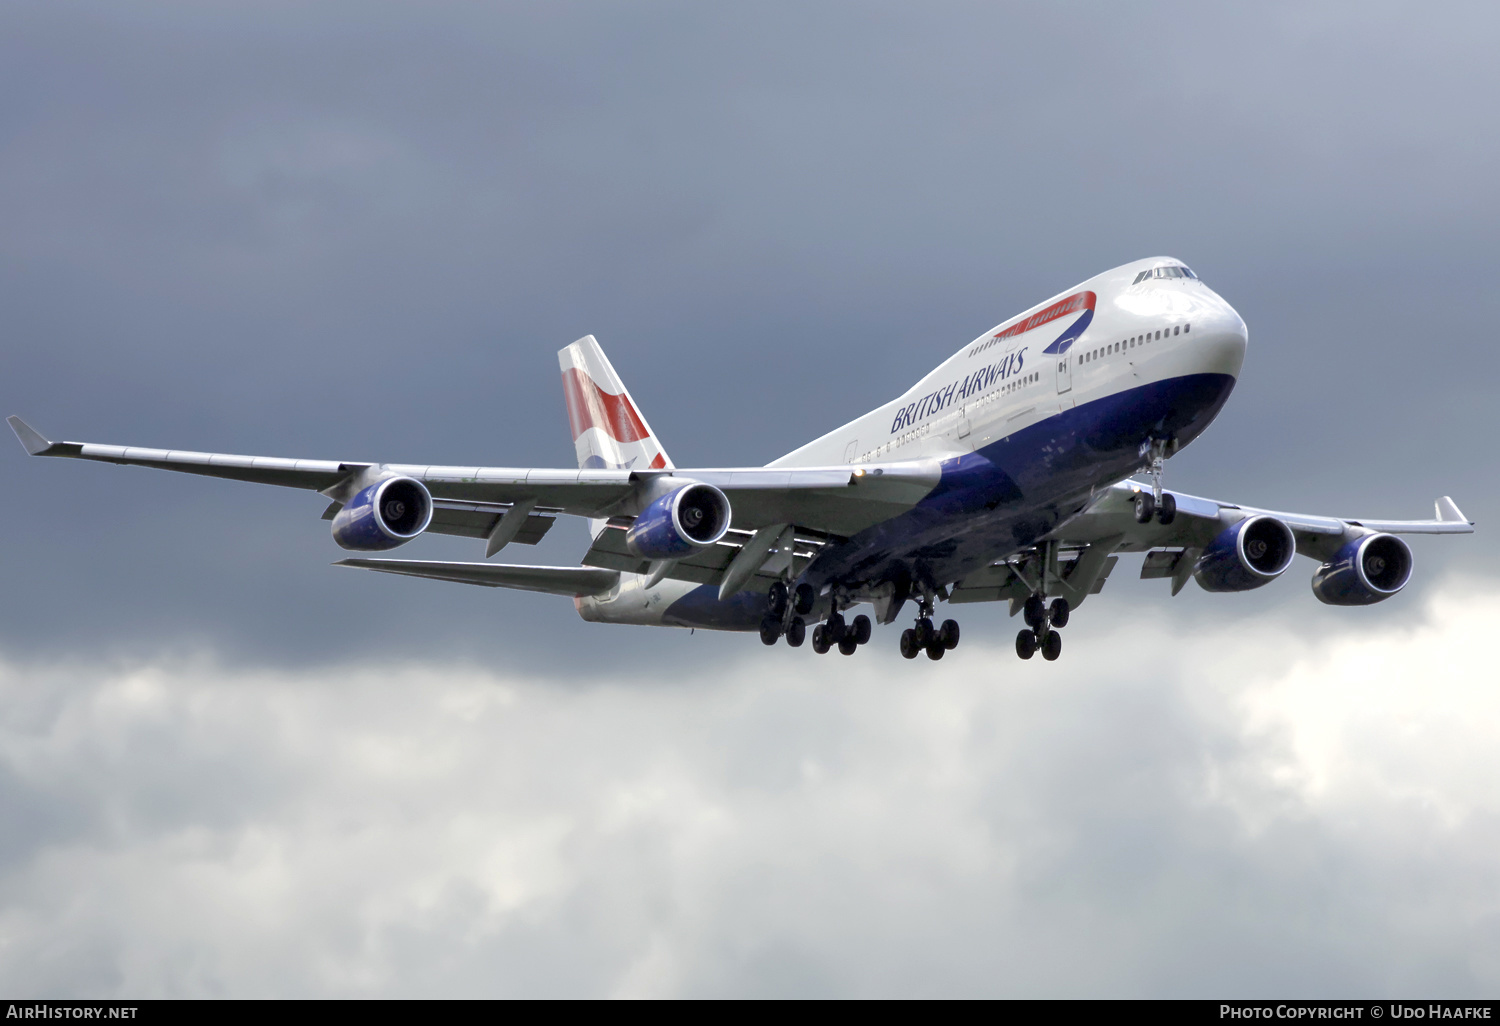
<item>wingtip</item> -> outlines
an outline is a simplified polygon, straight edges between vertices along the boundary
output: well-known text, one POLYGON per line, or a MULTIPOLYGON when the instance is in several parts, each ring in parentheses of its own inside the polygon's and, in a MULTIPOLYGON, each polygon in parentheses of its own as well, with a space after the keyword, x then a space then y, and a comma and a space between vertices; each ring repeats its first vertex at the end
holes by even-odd
POLYGON ((1436 517, 1441 522, 1459 522, 1473 524, 1463 514, 1451 497, 1443 496, 1435 502, 1436 517))
POLYGON ((30 455, 41 455, 51 448, 53 443, 38 432, 18 416, 12 415, 6 419, 20 442, 30 455))

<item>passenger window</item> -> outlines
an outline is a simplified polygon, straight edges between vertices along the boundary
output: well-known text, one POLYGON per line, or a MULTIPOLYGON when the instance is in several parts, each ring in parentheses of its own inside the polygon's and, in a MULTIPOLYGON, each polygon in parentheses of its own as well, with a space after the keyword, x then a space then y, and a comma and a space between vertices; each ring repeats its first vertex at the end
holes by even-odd
POLYGON ((1180 328, 1174 327, 1173 334, 1176 335, 1180 332, 1180 328))
POLYGON ((1191 326, 1189 322, 1188 324, 1184 325, 1184 333, 1190 332, 1191 326))

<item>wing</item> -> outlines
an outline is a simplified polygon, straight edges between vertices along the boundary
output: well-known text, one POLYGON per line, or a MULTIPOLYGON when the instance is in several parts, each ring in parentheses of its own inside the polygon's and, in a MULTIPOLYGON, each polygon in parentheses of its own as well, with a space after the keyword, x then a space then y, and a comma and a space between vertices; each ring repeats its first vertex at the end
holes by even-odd
MULTIPOLYGON (((1135 522, 1134 497, 1148 486, 1127 480, 1101 492, 1078 515, 1064 522, 1041 541, 1055 543, 1058 563, 1052 572, 1052 590, 1064 594, 1075 607, 1089 594, 1098 592, 1113 565, 1113 552, 1146 552, 1141 578, 1171 578, 1174 596, 1184 587, 1203 548, 1224 529, 1251 515, 1270 515, 1290 527, 1300 553, 1326 563, 1348 540, 1373 532, 1396 534, 1469 534, 1475 530, 1450 497, 1437 499, 1433 519, 1403 520, 1328 517, 1264 509, 1174 492, 1177 514, 1171 525, 1135 522)), ((1039 583, 1045 546, 1036 546, 968 575, 951 590, 951 602, 1011 600, 1013 613, 1039 583)))
POLYGON ((380 476, 407 476, 423 481, 440 507, 457 510, 450 533, 482 535, 478 533, 516 503, 525 503, 539 518, 562 513, 593 519, 635 514, 634 501, 651 478, 670 475, 719 487, 731 501, 734 527, 747 531, 789 522, 834 535, 849 535, 909 509, 934 488, 940 476, 939 462, 929 459, 859 466, 678 469, 650 471, 435 466, 279 458, 50 441, 14 415, 8 421, 30 455, 79 459, 152 468, 317 491, 341 503, 359 483, 380 476))

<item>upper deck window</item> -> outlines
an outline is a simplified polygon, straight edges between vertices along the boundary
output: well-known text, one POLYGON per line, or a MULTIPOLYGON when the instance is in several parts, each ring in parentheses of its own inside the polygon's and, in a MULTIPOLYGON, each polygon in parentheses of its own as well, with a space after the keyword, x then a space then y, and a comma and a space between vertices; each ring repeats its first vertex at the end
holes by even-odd
POLYGON ((1147 279, 1186 278, 1198 280, 1197 275, 1184 265, 1176 265, 1153 268, 1140 272, 1132 283, 1137 284, 1147 279))

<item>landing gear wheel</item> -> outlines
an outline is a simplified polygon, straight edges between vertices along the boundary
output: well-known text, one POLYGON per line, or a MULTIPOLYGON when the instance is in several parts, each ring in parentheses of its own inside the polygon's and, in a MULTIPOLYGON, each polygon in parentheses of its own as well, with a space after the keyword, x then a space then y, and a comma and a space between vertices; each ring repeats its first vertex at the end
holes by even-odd
POLYGON ((915 634, 914 639, 918 648, 927 648, 935 636, 931 619, 925 616, 918 619, 914 628, 915 634))
POLYGON ((831 644, 825 629, 821 624, 813 629, 811 641, 814 652, 818 654, 825 654, 829 651, 831 644))
POLYGON ((812 586, 806 583, 798 584, 793 593, 793 612, 799 615, 805 615, 811 612, 817 596, 812 586))
POLYGON ((781 627, 779 619, 768 617, 761 622, 759 630, 760 637, 763 643, 768 646, 775 645, 781 633, 781 627))
POLYGON ((846 623, 841 614, 835 612, 828 619, 825 626, 831 642, 836 644, 842 641, 848 631, 846 623))
POLYGON ((1041 646, 1044 659, 1054 661, 1060 656, 1062 648, 1062 637, 1056 630, 1049 630, 1041 646))
POLYGON ((767 619, 781 620, 784 616, 787 608, 789 596, 788 589, 785 583, 781 581, 776 581, 769 588, 767 598, 767 619))
POLYGON ((1037 646, 1036 636, 1032 630, 1024 630, 1018 633, 1016 640, 1016 650, 1019 657, 1024 660, 1029 660, 1035 654, 1037 646))
POLYGON ((900 652, 903 658, 914 659, 921 647, 916 644, 915 633, 913 629, 909 628, 903 631, 900 640, 900 652))
POLYGON ((1177 508, 1175 498, 1171 493, 1163 493, 1157 512, 1157 518, 1159 523, 1164 526, 1169 525, 1174 521, 1177 508))
POLYGON ((792 647, 799 647, 803 644, 806 633, 806 626, 801 617, 794 617, 788 626, 786 632, 786 640, 788 645, 792 647))
POLYGON ((1148 492, 1140 492, 1136 495, 1134 507, 1135 517, 1138 524, 1145 524, 1151 521, 1156 512, 1156 503, 1153 495, 1148 492))
POLYGON ((947 651, 946 647, 935 637, 933 641, 926 647, 926 652, 929 658, 934 661, 940 660, 947 651))
POLYGON ((955 620, 949 619, 943 622, 937 634, 938 639, 944 649, 949 650, 956 648, 960 637, 960 630, 959 625, 955 620))
POLYGON ((868 616, 862 614, 855 617, 850 626, 858 644, 863 645, 870 641, 872 634, 872 625, 868 616))
POLYGON ((846 634, 844 638, 838 643, 838 647, 841 654, 848 656, 854 654, 858 648, 858 643, 852 634, 846 634))
POLYGON ((1066 627, 1069 621, 1070 611, 1070 606, 1066 599, 1058 598, 1051 603, 1051 626, 1057 628, 1066 627))
POLYGON ((1040 595, 1033 594, 1027 598, 1023 610, 1023 619, 1028 626, 1034 629, 1041 627, 1045 621, 1046 613, 1045 599, 1040 595))

